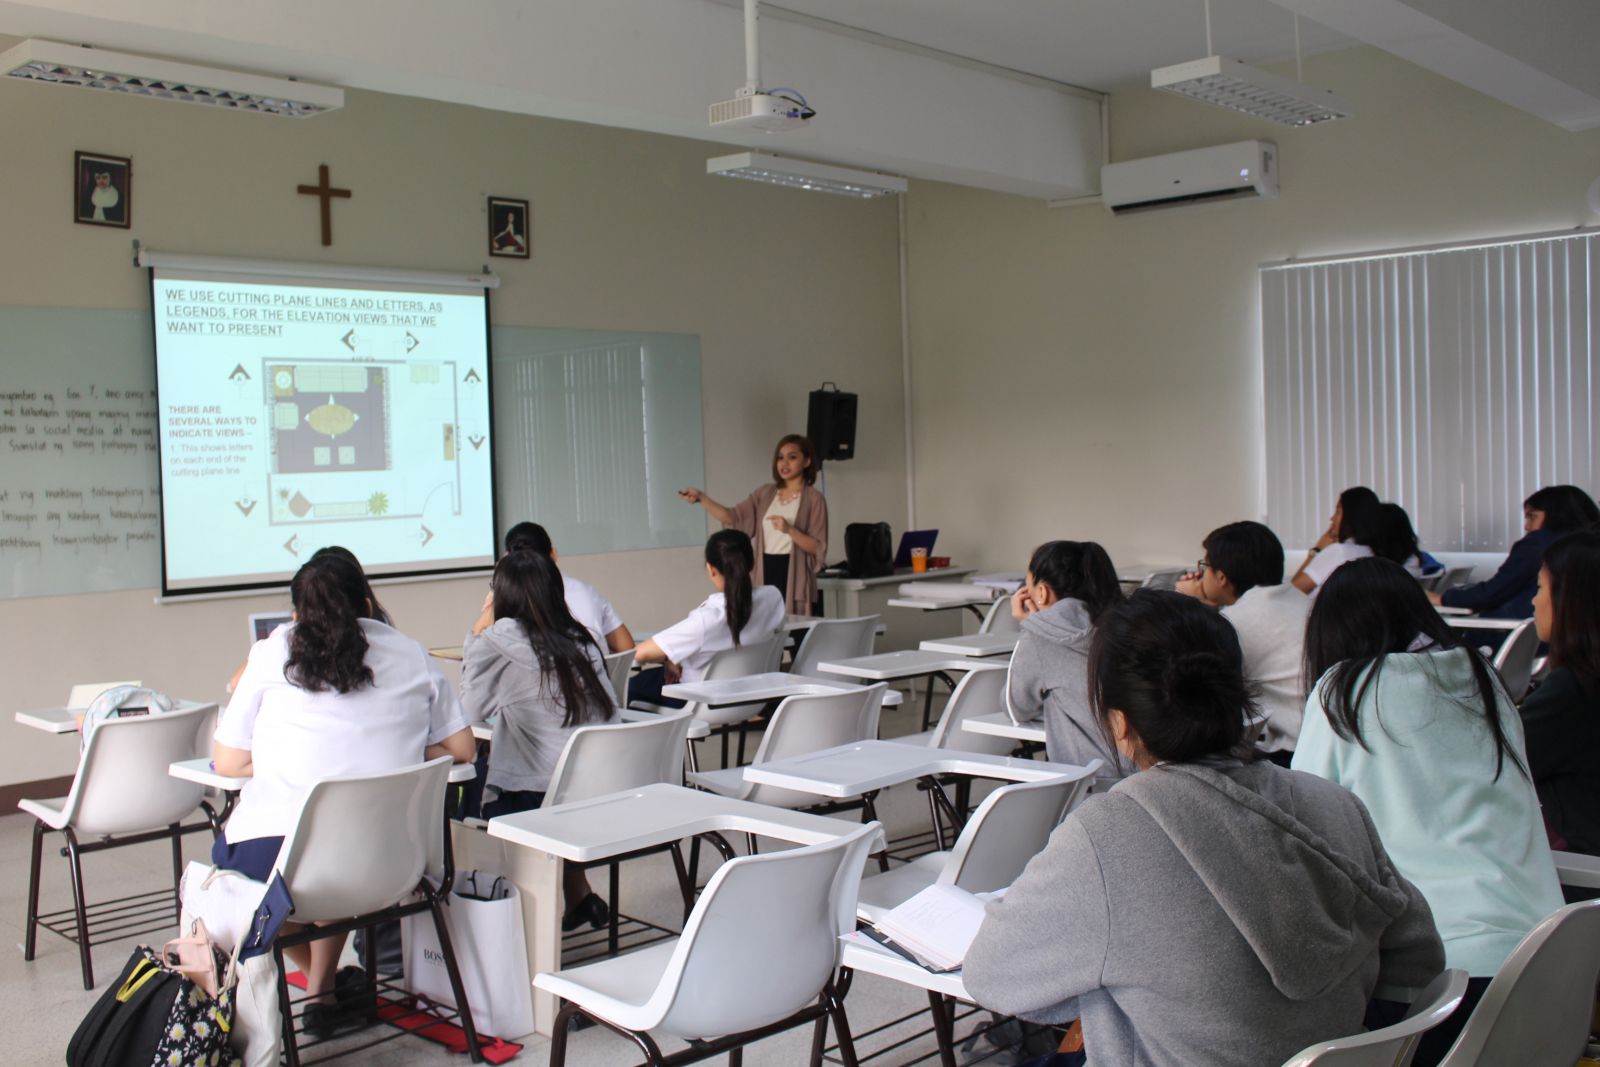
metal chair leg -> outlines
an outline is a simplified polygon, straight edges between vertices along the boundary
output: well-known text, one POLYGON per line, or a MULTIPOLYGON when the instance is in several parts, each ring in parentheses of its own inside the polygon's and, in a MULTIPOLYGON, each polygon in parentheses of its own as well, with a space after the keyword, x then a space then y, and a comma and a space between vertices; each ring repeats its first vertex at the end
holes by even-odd
POLYGON ((941 1067, 956 1067, 954 1044, 953 1019, 950 1007, 943 996, 935 991, 929 990, 927 994, 941 1063, 941 1067))
POLYGON ((730 1050, 728 1054, 728 1067, 742 1067, 742 1055, 743 1049, 742 1046, 730 1050))
POLYGON ((378 977, 377 972, 377 927, 368 927, 363 931, 362 956, 362 964, 365 972, 367 992, 366 996, 367 1018, 369 1023, 377 1023, 377 1005, 376 1001, 378 977))
MULTIPOLYGON (((684 860, 680 843, 674 842, 670 849, 681 898, 684 906, 684 920, 686 923, 694 905, 694 886, 684 860)), ((615 906, 612 913, 615 914, 615 906)))
POLYGON ((827 995, 829 1015, 833 1022, 840 1056, 844 1067, 860 1067, 853 1042, 853 1038, 842 999, 830 991, 827 995))
POLYGON ((608 937, 608 955, 613 956, 619 955, 620 891, 620 862, 612 861, 608 867, 608 892, 609 914, 608 937))
POLYGON ((25 935, 24 956, 25 961, 31 961, 35 958, 38 921, 38 904, 42 865, 42 854, 43 836, 46 831, 45 823, 36 820, 33 830, 27 910, 27 922, 25 935))
POLYGON ((550 1045, 549 1067, 565 1067, 567 1042, 569 1027, 573 1017, 579 1013, 577 1005, 570 1002, 564 1002, 559 1010, 554 1022, 550 1045))
POLYGON ((442 901, 439 895, 430 893, 430 908, 455 1001, 458 1009, 459 1021, 467 1042, 469 1057, 474 1064, 483 1062, 482 1051, 453 948, 444 914, 442 901))
POLYGON ((174 883, 174 923, 181 923, 181 885, 184 866, 182 852, 182 828, 180 823, 170 824, 174 883))
POLYGON ((90 944, 86 911, 85 889, 82 876, 81 859, 75 834, 69 827, 62 831, 67 841, 66 850, 69 862, 78 944, 84 989, 91 990, 94 984, 90 952, 90 944))
MULTIPOLYGON (((878 821, 875 805, 876 790, 862 795, 863 822, 878 821)), ((886 872, 889 868, 889 860, 887 850, 887 835, 885 835, 886 841, 885 848, 875 854, 881 872, 886 872)))
POLYGON ((941 852, 945 850, 943 821, 938 803, 932 791, 928 789, 927 797, 936 845, 936 849, 941 852))
POLYGON ((299 1059, 284 955, 279 944, 274 941, 272 949, 277 969, 277 991, 279 1003, 283 1041, 283 1054, 286 1067, 299 1067, 299 1059))

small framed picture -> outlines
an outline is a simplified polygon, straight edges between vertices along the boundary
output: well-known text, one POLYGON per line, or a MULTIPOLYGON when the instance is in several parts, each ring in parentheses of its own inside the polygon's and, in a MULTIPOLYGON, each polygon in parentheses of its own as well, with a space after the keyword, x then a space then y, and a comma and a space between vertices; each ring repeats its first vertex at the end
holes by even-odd
POLYGON ((488 197, 488 255, 500 257, 530 258, 531 228, 529 201, 498 197, 488 197))
POLYGON ((74 206, 74 222, 92 225, 129 228, 131 224, 131 159, 79 151, 75 153, 74 206))

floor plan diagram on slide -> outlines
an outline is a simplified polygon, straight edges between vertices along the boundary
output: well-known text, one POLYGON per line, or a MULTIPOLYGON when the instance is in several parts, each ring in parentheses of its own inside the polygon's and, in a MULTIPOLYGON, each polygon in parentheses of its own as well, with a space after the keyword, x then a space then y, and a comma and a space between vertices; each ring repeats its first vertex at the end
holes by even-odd
POLYGON ((270 454, 267 491, 270 523, 277 525, 329 521, 417 519, 426 508, 461 514, 458 375, 455 362, 433 360, 364 362, 266 359, 262 365, 270 454))

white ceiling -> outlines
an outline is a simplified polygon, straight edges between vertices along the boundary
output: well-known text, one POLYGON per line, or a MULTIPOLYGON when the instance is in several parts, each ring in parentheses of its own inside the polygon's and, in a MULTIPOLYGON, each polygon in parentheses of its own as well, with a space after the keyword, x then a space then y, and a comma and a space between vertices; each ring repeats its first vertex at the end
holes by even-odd
MULTIPOLYGON (((1204 0, 784 0, 762 6, 762 81, 802 89, 821 112, 804 130, 778 135, 708 127, 706 105, 731 97, 744 80, 741 0, 273 0, 266 4, 218 0, 0 0, 0 35, 33 36, 372 90, 750 147, 1047 199, 1096 193, 1103 135, 1098 99, 1068 86, 1106 93, 1147 86, 1150 69, 1207 55, 1204 0)), ((1267 0, 1212 0, 1212 52, 1258 64, 1292 60, 1298 10, 1302 53, 1309 55, 1362 43, 1376 46, 1570 130, 1600 126, 1600 0, 1267 0)), ((1261 137, 1278 129, 1262 122, 1261 137)))
MULTIPOLYGON (((1207 56, 1204 0, 783 0, 774 6, 983 62, 1103 92, 1148 86, 1150 69, 1207 56)), ((1212 35, 1216 53, 1252 63, 1287 61, 1295 55, 1293 13, 1267 0, 1211 0, 1212 35)), ((1341 49, 1361 43, 1303 18, 1300 27, 1303 54, 1341 49)))

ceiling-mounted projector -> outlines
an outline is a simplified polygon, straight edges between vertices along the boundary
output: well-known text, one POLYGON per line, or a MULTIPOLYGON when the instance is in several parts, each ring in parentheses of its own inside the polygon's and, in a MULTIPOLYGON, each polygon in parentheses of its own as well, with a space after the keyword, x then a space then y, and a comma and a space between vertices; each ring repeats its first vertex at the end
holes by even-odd
POLYGON ((739 95, 730 100, 710 104, 709 110, 710 126, 717 127, 758 129, 768 132, 779 132, 799 128, 815 115, 815 111, 800 99, 758 91, 739 95))
POLYGON ((769 132, 780 132, 799 128, 817 114, 798 91, 786 88, 764 88, 760 80, 758 36, 759 16, 759 0, 744 0, 746 59, 746 82, 733 99, 714 103, 709 106, 709 123, 713 128, 754 129, 769 132))

